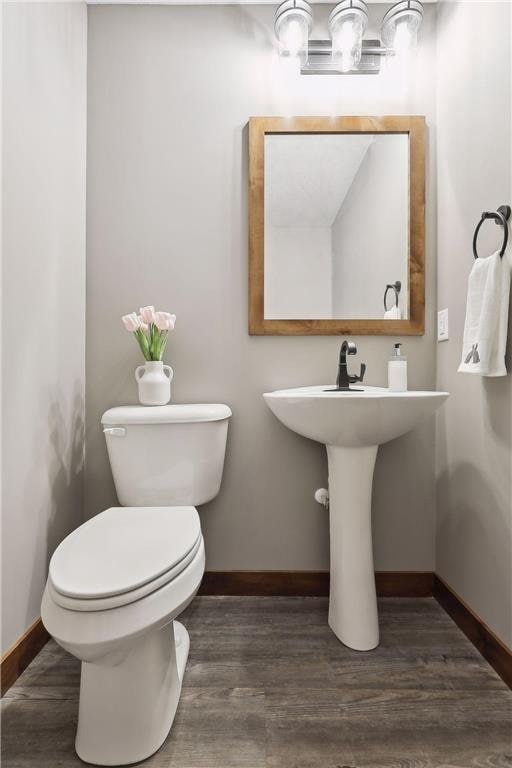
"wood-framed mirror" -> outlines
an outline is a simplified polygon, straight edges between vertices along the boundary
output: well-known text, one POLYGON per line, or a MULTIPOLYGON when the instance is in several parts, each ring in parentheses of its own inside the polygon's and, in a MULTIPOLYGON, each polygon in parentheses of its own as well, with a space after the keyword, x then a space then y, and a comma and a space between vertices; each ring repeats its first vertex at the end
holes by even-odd
POLYGON ((425 120, 423 116, 347 117, 256 117, 249 120, 249 333, 256 335, 422 335, 424 331, 425 235, 425 120))

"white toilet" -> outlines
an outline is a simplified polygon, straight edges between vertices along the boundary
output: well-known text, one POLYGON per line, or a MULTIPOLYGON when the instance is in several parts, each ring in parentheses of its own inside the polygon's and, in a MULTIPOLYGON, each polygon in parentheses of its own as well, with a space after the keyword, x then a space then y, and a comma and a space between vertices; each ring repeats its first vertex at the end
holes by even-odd
POLYGON ((83 761, 101 765, 123 765, 146 759, 161 746, 171 727, 179 699, 190 641, 185 626, 174 620, 194 597, 204 573, 205 553, 197 507, 217 496, 221 483, 230 410, 225 404, 203 405, 129 406, 110 409, 101 417, 120 507, 109 508, 75 530, 58 546, 50 562, 49 574, 42 602, 42 620, 49 633, 63 647, 82 661, 79 713, 75 750, 83 761))

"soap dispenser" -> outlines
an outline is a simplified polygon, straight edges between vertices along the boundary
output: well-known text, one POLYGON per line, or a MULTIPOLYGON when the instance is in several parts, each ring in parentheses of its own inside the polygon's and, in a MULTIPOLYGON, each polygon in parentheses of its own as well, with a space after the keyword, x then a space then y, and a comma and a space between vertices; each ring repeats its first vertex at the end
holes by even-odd
POLYGON ((407 391, 407 359, 401 354, 401 343, 395 343, 393 353, 388 362, 388 387, 391 392, 403 392, 407 391))

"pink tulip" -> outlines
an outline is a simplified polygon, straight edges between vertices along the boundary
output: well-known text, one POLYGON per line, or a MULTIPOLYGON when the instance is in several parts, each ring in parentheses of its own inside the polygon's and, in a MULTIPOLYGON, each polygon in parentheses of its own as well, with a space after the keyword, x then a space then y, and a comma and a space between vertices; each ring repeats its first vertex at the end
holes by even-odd
POLYGON ((162 331, 169 331, 174 329, 176 320, 176 315, 161 311, 157 311, 155 314, 155 319, 154 321, 158 329, 162 331))
POLYGON ((134 332, 140 328, 140 323, 136 313, 131 313, 121 317, 122 321, 127 331, 134 332))
POLYGON ((140 315, 143 322, 149 325, 155 322, 155 313, 154 306, 148 306, 140 308, 140 315))
POLYGON ((148 331, 149 327, 150 326, 146 323, 144 321, 141 315, 138 315, 137 318, 139 323, 139 327, 144 331, 148 331))

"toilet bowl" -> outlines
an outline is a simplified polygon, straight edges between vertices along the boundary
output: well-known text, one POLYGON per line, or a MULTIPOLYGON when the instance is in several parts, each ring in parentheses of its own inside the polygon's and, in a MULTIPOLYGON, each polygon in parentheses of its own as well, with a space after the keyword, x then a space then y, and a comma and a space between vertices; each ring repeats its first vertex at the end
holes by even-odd
POLYGON ((152 408, 124 407, 109 410, 102 418, 117 494, 122 506, 108 508, 76 529, 56 549, 51 560, 41 608, 43 624, 58 643, 82 662, 76 750, 81 760, 99 765, 124 765, 146 759, 161 746, 170 729, 177 708, 189 647, 189 638, 185 627, 175 620, 195 596, 204 572, 205 552, 199 517, 195 506, 214 498, 220 488, 230 408, 223 405, 170 406, 152 408))

